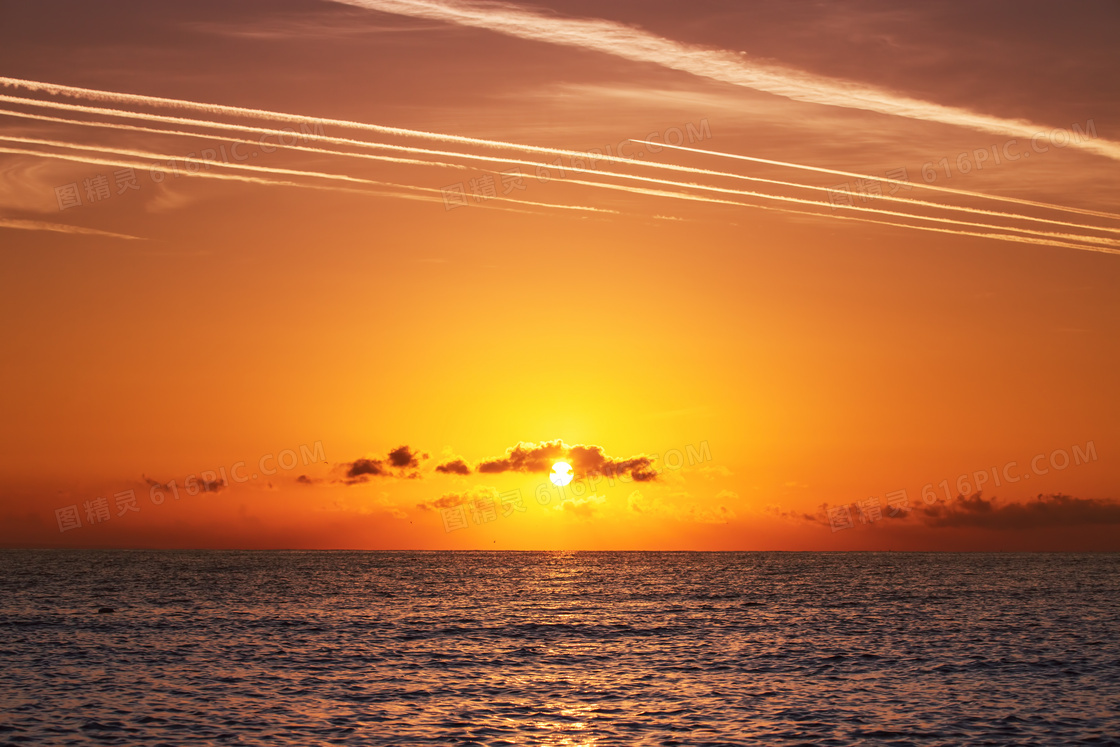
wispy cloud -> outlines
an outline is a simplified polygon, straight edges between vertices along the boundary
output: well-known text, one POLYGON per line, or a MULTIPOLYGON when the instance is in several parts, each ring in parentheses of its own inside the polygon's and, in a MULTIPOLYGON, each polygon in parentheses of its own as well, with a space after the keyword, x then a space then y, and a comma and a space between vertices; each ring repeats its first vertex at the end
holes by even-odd
MULTIPOLYGON (((429 0, 333 0, 340 3, 382 12, 438 21, 486 30, 518 38, 600 52, 632 61, 649 63, 729 84, 773 94, 801 102, 863 110, 929 122, 936 122, 1009 137, 1028 137, 1048 128, 1019 119, 1003 118, 930 102, 858 82, 826 77, 783 66, 752 60, 741 52, 697 46, 668 39, 636 27, 601 19, 563 18, 531 10, 513 4, 490 2, 484 3, 429 0)), ((1120 160, 1120 143, 1104 140, 1087 140, 1074 146, 1114 160, 1120 160)))
POLYGON ((598 514, 599 510, 606 501, 606 497, 594 494, 584 497, 571 497, 564 500, 558 505, 553 507, 553 510, 580 518, 585 519, 593 518, 598 514))
MULTIPOLYGON (((702 506, 692 502, 689 495, 682 493, 672 494, 666 501, 656 496, 646 496, 639 489, 631 492, 627 498, 627 507, 630 512, 647 517, 666 519, 683 522, 706 524, 725 524, 736 518, 735 511, 723 504, 719 504, 712 508, 702 506)), ((717 495, 717 499, 722 497, 717 495)))
POLYGON ((440 498, 419 503, 415 506, 422 510, 435 510, 453 507, 478 501, 498 502, 499 494, 496 488, 488 486, 478 485, 474 489, 463 492, 444 493, 440 498))
POLYGON ((142 238, 125 234, 117 233, 79 226, 32 220, 0 218, 0 228, 34 231, 43 231, 77 235, 96 236, 129 240, 143 240, 142 238))

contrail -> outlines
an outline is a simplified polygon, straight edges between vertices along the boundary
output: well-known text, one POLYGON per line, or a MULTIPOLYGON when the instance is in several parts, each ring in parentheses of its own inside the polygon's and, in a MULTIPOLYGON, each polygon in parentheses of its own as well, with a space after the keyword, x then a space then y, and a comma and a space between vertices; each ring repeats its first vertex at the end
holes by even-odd
MULTIPOLYGON (((1010 234, 976 232, 929 226, 921 226, 849 215, 842 215, 755 204, 717 198, 629 186, 586 182, 578 180, 567 180, 573 183, 584 184, 628 192, 683 199, 701 202, 736 206, 817 218, 835 218, 895 227, 965 236, 1058 247, 1112 254, 1120 254, 1120 249, 1116 249, 1073 243, 1057 240, 1010 234)), ((1001 229, 1001 227, 978 224, 986 228, 1001 229)), ((904 214, 898 214, 910 218, 921 217, 904 214)), ((1065 234, 1054 234, 1059 238, 1065 234)), ((810 203, 826 206, 824 203, 810 203)), ((1087 237, 1076 236, 1079 240, 1087 237)))
MULTIPOLYGON (((744 203, 738 201, 619 185, 593 183, 570 180, 576 183, 629 192, 709 203, 722 204, 806 216, 852 220, 889 226, 1015 242, 1051 246, 1106 253, 1119 253, 1115 250, 1093 246, 1008 234, 970 232, 937 227, 917 226, 854 216, 847 216, 744 203)), ((198 171, 188 176, 262 184, 388 196, 427 201, 440 201, 434 197, 389 192, 385 193, 335 185, 320 185, 257 177, 239 174, 225 174, 198 171)), ((18 154, 70 161, 131 168, 148 168, 150 163, 119 158, 109 159, 83 154, 65 154, 4 147, 0 145, 0 153, 18 154)), ((598 212, 610 212, 614 211, 574 206, 560 206, 522 201, 510 201, 516 204, 533 204, 545 207, 557 207, 598 212)), ((439 191, 418 187, 405 188, 424 191, 439 191)))
POLYGON ((131 240, 145 240, 139 237, 73 225, 31 220, 0 218, 0 228, 7 228, 21 230, 44 231, 68 234, 98 236, 131 240))
MULTIPOLYGON (((856 206, 834 206, 829 203, 793 197, 689 183, 685 183, 646 177, 631 177, 642 181, 665 186, 708 191, 737 196, 750 197, 817 207, 825 207, 881 215, 960 226, 1011 231, 1051 239, 1068 239, 1108 246, 1120 246, 1120 241, 1098 237, 996 225, 880 209, 856 206)), ((642 194, 654 194, 660 196, 682 196, 681 193, 666 192, 662 190, 652 190, 626 185, 618 185, 574 179, 564 179, 568 183, 619 190, 642 194)), ((702 200, 722 203, 762 207, 748 203, 720 200, 702 200)), ((958 232, 963 235, 984 236, 988 234, 958 232)), ((892 225, 903 225, 886 221, 872 221, 892 225)), ((1072 244, 1055 244, 1063 246, 1076 246, 1072 244)), ((689 200, 698 196, 688 195, 689 200)), ((806 214, 819 215, 818 213, 806 212, 806 214)), ((1098 229, 1116 231, 1120 229, 1098 229)))
MULTIPOLYGON (((0 152, 99 165, 146 169, 154 165, 150 162, 117 158, 104 158, 90 155, 66 154, 25 149, 11 148, 0 146, 0 152)), ((350 191, 366 194, 369 190, 347 189, 342 187, 303 183, 277 179, 269 179, 238 174, 223 174, 206 171, 198 171, 193 173, 183 171, 183 174, 192 177, 244 182, 256 184, 285 186, 336 191, 350 191)), ((85 148, 85 146, 69 146, 63 144, 59 147, 85 148)), ((421 189, 413 186, 408 189, 421 189)), ((0 137, 0 139, 12 139, 10 138, 0 137)))
MULTIPOLYGON (((222 113, 240 116, 270 117, 305 124, 308 118, 290 114, 128 94, 124 94, 15 80, 14 84, 66 95, 87 95, 92 98, 124 99, 129 103, 143 103, 208 111, 216 109, 222 113)), ((111 116, 261 133, 270 135, 293 134, 281 130, 103 108, 0 95, 0 101, 111 116)), ((405 130, 342 120, 321 120, 315 121, 383 133, 399 134, 403 132, 413 136, 453 143, 464 142, 477 145, 585 159, 588 154, 575 151, 410 130, 405 130)), ((419 155, 426 155, 529 166, 546 166, 550 165, 516 159, 420 148, 303 133, 301 137, 335 144, 391 150, 419 155)), ((684 166, 634 160, 622 157, 602 156, 594 160, 669 170, 683 173, 730 178, 828 192, 829 188, 684 166)), ((1090 230, 1119 233, 1120 230, 1032 216, 937 203, 915 199, 884 196, 886 200, 933 207, 941 209, 1090 230)), ((966 193, 973 196, 1076 212, 1084 212, 1101 217, 1120 218, 1116 215, 977 193, 966 193)), ((609 175, 616 178, 645 181, 649 178, 629 174, 571 167, 572 171, 609 175)), ((7 84, 13 79, 0 78, 0 84, 7 84)))
MULTIPOLYGON (((1000 230, 1064 240, 1072 239, 1095 244, 1116 245, 1115 241, 1094 236, 1075 235, 1008 226, 996 226, 951 218, 905 213, 878 208, 844 205, 845 210, 907 218, 911 220, 981 228, 996 228, 1000 230)), ((631 175, 613 175, 621 178, 632 179, 659 186, 701 190, 740 197, 751 197, 818 207, 831 207, 817 200, 762 193, 746 189, 736 189, 631 175)), ((429 190, 421 188, 324 172, 238 164, 220 164, 204 160, 207 169, 212 166, 284 176, 299 176, 398 189, 429 190)), ((137 150, 114 148, 53 140, 0 136, 0 139, 43 146, 81 150, 98 150, 116 155, 159 160, 182 160, 191 164, 197 164, 197 160, 137 150)), ((578 179, 566 179, 569 183, 602 188, 609 185, 578 179)), ((637 194, 649 194, 632 187, 626 187, 637 194)))
MULTIPOLYGON (((0 78, 0 84, 21 86, 63 95, 84 95, 116 101, 122 99, 129 102, 198 109, 242 116, 272 116, 289 121, 306 122, 306 118, 294 115, 160 98, 108 92, 0 78)), ((587 155, 578 152, 544 148, 455 136, 447 136, 339 120, 317 120, 325 123, 331 122, 344 126, 381 132, 400 133, 455 142, 467 142, 493 147, 512 147, 534 152, 570 154, 581 158, 587 155)), ((688 184, 625 174, 613 174, 619 177, 672 186, 689 188, 818 206, 829 206, 825 203, 742 190, 732 190, 704 185, 688 184)), ((906 218, 987 228, 994 228, 989 225, 868 208, 843 206, 845 208, 906 218)), ((1012 231, 1056 238, 1069 238, 1068 235, 1048 233, 1016 228, 1000 228, 1012 231)), ((337 178, 354 182, 355 177, 340 177, 336 175, 324 175, 327 179, 337 178)), ((610 157, 604 160, 626 163, 637 163, 630 160, 610 157)), ((1107 240, 1079 236, 1077 240, 1103 242, 1107 240)), ((294 172, 283 170, 275 173, 293 173, 306 176, 317 172, 294 172)), ((1110 230, 1075 224, 1079 229, 1110 230)), ((506 162, 514 162, 529 165, 534 164, 512 159, 500 159, 506 162)), ((265 167, 248 167, 239 164, 235 167, 257 170, 265 167)), ((399 188, 410 189, 405 185, 383 185, 399 188)), ((445 156, 465 155, 445 152, 445 156)), ((358 180, 368 183, 376 183, 371 180, 358 180)), ((149 155, 140 157, 159 157, 149 155)))
MULTIPOLYGON (((1012 197, 995 195, 923 183, 913 182, 806 165, 729 153, 661 143, 638 139, 630 139, 630 141, 683 151, 785 167, 815 172, 881 181, 887 183, 959 195, 1000 201, 1109 219, 1120 220, 1120 214, 1034 201, 1012 197)), ((923 204, 940 205, 940 203, 932 203, 916 200, 914 201, 923 204)), ((1021 217, 1032 219, 1029 215, 1021 217)))
MULTIPOLYGON (((1084 229, 1120 233, 1120 229, 1113 229, 1011 213, 932 202, 918 199, 879 195, 875 199, 1003 218, 1023 220, 1084 229)), ((58 123, 198 138, 207 137, 206 134, 93 121, 63 118, 4 109, 0 109, 0 115, 4 115, 58 123)), ((398 158, 279 143, 269 146, 326 155, 367 159, 410 165, 434 166, 455 169, 467 169, 464 165, 417 159, 398 158)), ((362 141, 313 136, 329 140, 340 140, 352 145, 362 145, 374 148, 382 147, 441 156, 539 167, 553 165, 514 159, 504 159, 445 151, 436 151, 362 141)), ((829 193, 833 191, 828 187, 685 167, 671 169, 734 178, 747 181, 829 193)), ((600 174, 617 178, 641 178, 593 169, 570 167, 571 171, 589 174, 600 174)), ((200 126, 215 126, 236 130, 243 126, 214 123, 203 120, 184 120, 200 126)), ((1059 206, 1053 206, 1057 209, 1103 216, 1113 215, 1059 206)), ((994 197, 997 199, 1037 206, 1046 206, 1046 204, 1015 199, 994 197)), ((14 100, 19 103, 31 103, 37 100, 0 96, 0 101, 14 100)), ((230 141, 251 145, 259 145, 260 141, 255 141, 230 137, 230 141)), ((985 196, 977 193, 942 188, 940 190, 976 196, 985 196)), ((290 134, 280 130, 267 130, 263 128, 252 128, 270 134, 290 134)), ((96 108, 103 114, 114 113, 131 114, 117 110, 96 108)), ((884 182, 908 185, 912 183, 884 178, 884 182)), ((61 107, 87 109, 95 107, 75 107, 71 105, 56 104, 61 107)), ((630 139, 634 142, 653 144, 648 141, 630 139)), ((716 153, 695 149, 683 149, 707 153, 716 153)), ((661 166, 655 162, 649 162, 644 165, 661 166)), ((184 118, 167 118, 179 120, 184 118)))
MULTIPOLYGON (((398 189, 421 191, 439 191, 399 184, 330 173, 228 163, 208 162, 142 151, 64 142, 60 141, 0 135, 0 139, 16 142, 77 150, 93 150, 120 155, 157 160, 182 161, 195 164, 204 163, 207 169, 211 166, 283 176, 299 176, 398 189)), ((846 210, 961 226, 1009 231, 1053 239, 1074 239, 1083 242, 1117 246, 1117 241, 1097 237, 1049 232, 1023 228, 994 226, 987 224, 933 216, 925 216, 889 210, 857 206, 840 206, 846 210)), ((625 178, 668 187, 691 189, 818 207, 830 207, 829 203, 747 190, 740 190, 633 175, 615 175, 625 178)), ((566 179, 569 183, 601 188, 611 188, 618 186, 584 180, 566 179)), ((627 186, 618 189, 639 194, 650 194, 650 192, 627 186)))
MULTIPOLYGON (((279 179, 271 179, 235 174, 225 174, 208 171, 182 171, 178 175, 269 185, 296 187, 395 197, 443 203, 442 191, 438 189, 370 180, 340 175, 237 164, 210 162, 149 152, 48 140, 0 135, 0 140, 77 150, 91 150, 160 161, 174 161, 237 169, 269 174, 315 177, 432 194, 440 194, 440 198, 381 190, 360 189, 311 184, 279 179)), ((104 165, 147 169, 161 164, 148 161, 108 159, 82 155, 70 155, 41 151, 0 147, 0 152, 104 165)), ((543 203, 525 200, 495 197, 498 201, 537 207, 600 213, 618 213, 613 210, 586 206, 543 203)), ((494 209, 509 210, 505 205, 487 205, 494 209)))
MULTIPOLYGON (((248 118, 267 119, 305 125, 312 121, 319 124, 369 131, 384 135, 420 138, 492 148, 505 148, 553 155, 557 154, 588 158, 589 154, 577 151, 525 145, 514 143, 371 124, 349 120, 300 116, 281 112, 142 95, 121 93, 4 77, 0 77, 0 86, 22 88, 32 91, 40 91, 54 95, 82 98, 113 103, 206 111, 210 114, 248 118)), ((638 165, 643 162, 621 157, 603 155, 595 156, 597 160, 638 165)), ((4 97, 0 99, 48 106, 40 100, 4 97)), ((159 115, 147 115, 154 118, 159 115)))
MULTIPOLYGON (((0 115, 4 115, 50 122, 156 134, 198 138, 212 137, 207 134, 145 127, 115 123, 72 119, 23 112, 12 110, 0 109, 0 115)), ((467 166, 435 161, 392 157, 294 145, 279 143, 273 144, 269 143, 268 147, 308 152, 317 154, 349 157, 410 165, 434 166, 460 170, 466 170, 467 166)), ((262 142, 232 137, 226 137, 229 141, 243 144, 260 146, 262 142)), ((10 97, 0 96, 0 100, 5 100, 10 97)), ((282 131, 274 131, 278 133, 289 134, 282 131)))
MULTIPOLYGON (((1019 119, 1005 119, 921 100, 862 83, 821 76, 787 67, 750 61, 740 53, 686 44, 659 36, 636 27, 600 19, 561 18, 507 3, 424 0, 333 0, 340 3, 388 13, 435 20, 491 31, 509 36, 599 52, 638 62, 650 63, 702 77, 803 102, 864 110, 918 120, 952 125, 1003 136, 1029 137, 1052 129, 1019 119)), ((1088 140, 1069 144, 1114 160, 1120 160, 1120 143, 1104 140, 1088 140)))
POLYGON ((284 176, 297 176, 401 189, 416 190, 425 189, 416 187, 330 173, 289 169, 274 167, 254 166, 249 164, 213 162, 195 158, 153 153, 139 150, 114 148, 107 146, 82 144, 36 138, 30 138, 7 135, 0 135, 0 140, 78 150, 91 150, 132 157, 153 159, 157 161, 176 161, 203 166, 208 169, 212 166, 284 176))

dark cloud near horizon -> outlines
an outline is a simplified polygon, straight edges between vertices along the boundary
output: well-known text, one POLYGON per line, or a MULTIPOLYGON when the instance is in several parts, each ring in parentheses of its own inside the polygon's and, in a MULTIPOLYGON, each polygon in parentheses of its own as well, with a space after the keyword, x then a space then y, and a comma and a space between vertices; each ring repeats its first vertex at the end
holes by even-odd
MULTIPOLYGON (((869 519, 858 503, 847 504, 855 526, 864 526, 873 530, 884 519, 911 520, 910 525, 919 524, 931 529, 974 528, 1009 531, 1078 526, 1103 525, 1107 526, 1120 524, 1120 502, 1110 499, 1082 499, 1062 494, 1038 495, 1031 501, 1001 503, 996 496, 986 500, 980 492, 967 497, 959 495, 952 501, 901 509, 882 507, 881 516, 869 519)), ((821 513, 815 515, 792 512, 782 514, 783 518, 799 519, 829 527, 829 504, 821 504, 821 513)))
POLYGON ((467 475, 471 474, 471 468, 463 459, 459 458, 441 464, 436 466, 435 471, 440 473, 447 474, 467 475))
POLYGON ((179 489, 185 490, 189 494, 194 494, 198 492, 205 493, 209 492, 214 493, 220 492, 227 487, 226 481, 222 479, 207 480, 203 478, 195 480, 193 483, 188 481, 182 486, 172 486, 173 480, 166 483, 161 483, 142 474, 143 481, 151 488, 156 488, 167 491, 175 491, 179 489), (193 487, 199 489, 192 492, 193 487))
POLYGON ((420 479, 419 468, 421 461, 428 459, 428 454, 413 450, 405 444, 390 451, 385 458, 361 458, 341 465, 344 469, 343 482, 348 485, 364 483, 373 477, 394 477, 402 479, 420 479))
POLYGON ((925 525, 934 528, 950 528, 971 527, 998 530, 1018 530, 1053 527, 1120 524, 1120 503, 1112 500, 1082 499, 1062 494, 1038 495, 1034 501, 998 504, 996 497, 987 501, 979 492, 969 497, 959 496, 951 503, 918 508, 917 514, 925 525))
POLYGON ((625 459, 619 459, 606 455, 602 447, 593 445, 568 445, 559 439, 540 443, 521 442, 507 450, 505 456, 484 460, 477 465, 477 472, 482 473, 522 472, 527 473, 549 473, 557 460, 564 460, 571 465, 576 478, 598 475, 612 477, 628 474, 637 482, 654 481, 658 477, 649 457, 639 455, 625 459))
POLYGON ((769 514, 785 520, 794 521, 819 522, 820 516, 814 514, 792 510, 788 511, 779 506, 772 505, 766 507, 765 511, 769 514))

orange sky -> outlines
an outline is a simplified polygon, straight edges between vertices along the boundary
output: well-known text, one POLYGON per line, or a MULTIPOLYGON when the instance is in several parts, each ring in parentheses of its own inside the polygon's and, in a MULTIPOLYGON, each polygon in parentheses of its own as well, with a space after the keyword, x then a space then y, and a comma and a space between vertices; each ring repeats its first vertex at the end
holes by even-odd
POLYGON ((1120 122, 1113 4, 1070 17, 1049 6, 903 8, 873 1, 827 8, 775 3, 521 5, 507 7, 387 2, 190 3, 179 6, 0 3, 0 77, 300 115, 289 121, 0 85, 0 96, 133 112, 126 118, 0 98, 0 286, 5 355, 0 360, 0 544, 9 546, 444 549, 1120 549, 1120 401, 1114 383, 1120 352, 1120 220, 1093 215, 1117 205, 1120 122), (703 149, 881 177, 905 169, 908 182, 1075 208, 1079 213, 894 185, 894 196, 1019 215, 1015 220, 852 195, 853 206, 946 218, 947 224, 859 212, 874 220, 947 229, 949 233, 841 219, 837 193, 643 166, 648 162, 859 192, 856 178, 632 143, 651 138, 703 149), (478 471, 516 446, 554 441, 599 447, 611 461, 647 458, 656 479, 577 479, 562 496, 543 471, 478 471), (573 156, 518 151, 507 144, 616 155, 619 142, 635 164, 598 162, 603 174, 573 174, 573 156), (254 132, 169 123, 160 115, 305 132, 288 150, 254 132), (255 178, 255 182, 151 170, 154 156, 205 158, 215 152, 207 174, 255 178), (211 470, 214 490, 153 502, 153 488, 211 470), (335 119, 507 143, 501 147, 362 130, 335 119), (260 459, 302 449, 316 458, 264 475, 260 459), (1078 247, 957 235, 1019 229, 1014 235, 1078 247), (386 461, 403 444, 417 460, 402 471, 386 461), (500 497, 519 492, 526 508, 504 517, 500 497), (380 460, 384 474, 352 475, 358 459, 380 460), (892 517, 888 495, 905 489, 910 509, 892 517), (422 161, 402 163, 325 153, 326 149, 422 161), (500 176, 518 161, 545 166, 521 166, 520 190, 500 176), (17 113, 116 125, 98 127, 23 117, 17 113), (467 526, 447 532, 447 520, 461 506, 467 526), (742 191, 825 203, 821 206, 743 195, 742 191), (334 138, 396 145, 369 151, 334 138), (461 457, 469 474, 435 471, 461 457), (134 490, 136 511, 114 497, 134 490), (995 486, 992 471, 1021 478, 995 486))

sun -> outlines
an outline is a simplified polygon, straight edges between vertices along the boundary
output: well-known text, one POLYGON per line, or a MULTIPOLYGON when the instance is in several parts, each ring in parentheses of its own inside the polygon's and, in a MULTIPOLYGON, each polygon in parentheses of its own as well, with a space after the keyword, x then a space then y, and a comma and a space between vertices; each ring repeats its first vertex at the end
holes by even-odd
POLYGON ((556 485, 561 487, 566 485, 572 480, 571 467, 566 462, 560 461, 553 465, 553 471, 550 477, 551 482, 556 485))

